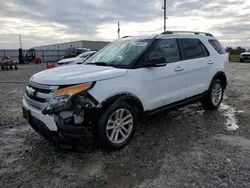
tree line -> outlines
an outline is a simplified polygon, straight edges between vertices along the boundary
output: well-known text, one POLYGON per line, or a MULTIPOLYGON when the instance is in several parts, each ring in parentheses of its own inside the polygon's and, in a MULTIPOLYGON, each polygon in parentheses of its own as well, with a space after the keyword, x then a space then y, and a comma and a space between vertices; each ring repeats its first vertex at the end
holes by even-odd
POLYGON ((231 54, 239 54, 245 52, 246 52, 246 48, 242 47, 235 47, 237 48, 230 47, 226 47, 225 50, 231 54))

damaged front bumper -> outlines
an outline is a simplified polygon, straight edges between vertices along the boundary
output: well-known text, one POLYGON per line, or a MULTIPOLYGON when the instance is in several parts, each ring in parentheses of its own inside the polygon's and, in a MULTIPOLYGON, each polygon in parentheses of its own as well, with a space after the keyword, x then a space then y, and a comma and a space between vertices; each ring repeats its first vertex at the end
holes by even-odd
POLYGON ((24 98, 23 103, 23 114, 24 118, 28 121, 30 125, 35 131, 48 140, 54 142, 67 143, 91 136, 92 136, 92 125, 95 124, 98 119, 100 108, 81 108, 81 110, 76 108, 71 111, 65 111, 59 112, 55 114, 43 114, 42 111, 28 104, 24 98))

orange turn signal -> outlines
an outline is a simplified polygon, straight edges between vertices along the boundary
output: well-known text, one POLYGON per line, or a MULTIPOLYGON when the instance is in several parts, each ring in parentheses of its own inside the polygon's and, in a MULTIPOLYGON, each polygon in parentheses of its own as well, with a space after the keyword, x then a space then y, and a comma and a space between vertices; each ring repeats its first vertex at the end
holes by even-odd
POLYGON ((61 89, 58 90, 54 92, 54 96, 60 96, 68 94, 74 94, 87 89, 91 86, 92 83, 87 83, 83 84, 74 86, 61 89))

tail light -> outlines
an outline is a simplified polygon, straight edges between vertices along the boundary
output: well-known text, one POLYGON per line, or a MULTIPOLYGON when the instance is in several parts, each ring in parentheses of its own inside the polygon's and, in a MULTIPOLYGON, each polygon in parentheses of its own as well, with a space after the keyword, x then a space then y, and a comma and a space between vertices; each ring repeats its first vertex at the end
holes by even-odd
POLYGON ((229 54, 227 54, 228 63, 229 61, 230 63, 230 59, 231 59, 229 54))

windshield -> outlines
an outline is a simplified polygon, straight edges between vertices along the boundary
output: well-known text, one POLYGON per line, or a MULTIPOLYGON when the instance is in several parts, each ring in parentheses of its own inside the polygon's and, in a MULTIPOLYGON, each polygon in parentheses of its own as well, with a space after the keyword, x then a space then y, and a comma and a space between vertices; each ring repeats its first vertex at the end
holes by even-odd
POLYGON ((250 47, 249 49, 245 52, 250 52, 250 47))
POLYGON ((152 39, 142 39, 140 40, 119 40, 115 42, 111 43, 103 48, 91 57, 84 63, 89 64, 97 64, 105 66, 110 66, 117 67, 126 68, 132 64, 146 48, 148 45, 152 40, 152 39))
POLYGON ((82 53, 75 57, 78 58, 84 58, 88 56, 91 52, 86 52, 82 53))

